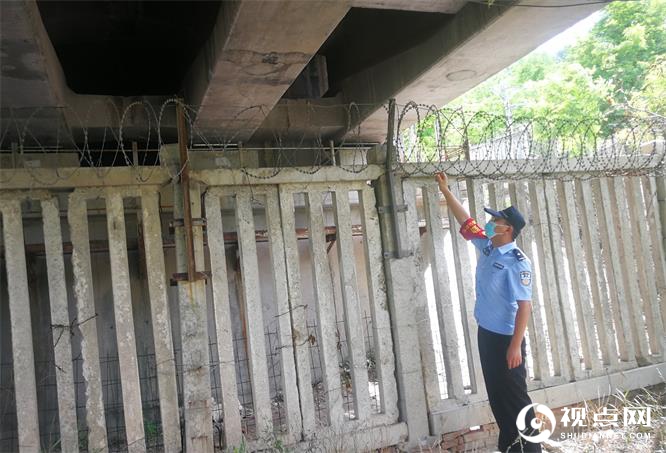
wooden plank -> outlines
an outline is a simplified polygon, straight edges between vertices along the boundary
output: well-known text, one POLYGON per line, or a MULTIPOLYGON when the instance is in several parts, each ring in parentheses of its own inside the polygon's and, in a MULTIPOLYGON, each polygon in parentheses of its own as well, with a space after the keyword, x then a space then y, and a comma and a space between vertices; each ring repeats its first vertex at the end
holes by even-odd
POLYGON ((287 274, 285 263, 285 256, 277 188, 269 187, 265 195, 265 213, 269 236, 269 249, 273 275, 274 292, 278 316, 279 338, 280 338, 279 349, 281 364, 285 414, 287 418, 287 432, 300 438, 302 424, 298 396, 298 387, 292 384, 297 382, 296 367, 294 357, 293 336, 289 313, 290 309, 287 274))
MULTIPOLYGON (((455 269, 463 330, 465 341, 465 348, 467 356, 471 390, 473 394, 486 395, 485 387, 479 383, 483 378, 478 350, 474 343, 477 336, 478 326, 474 316, 475 300, 475 280, 471 277, 473 269, 468 250, 468 242, 458 233, 459 225, 449 209, 448 216, 454 260, 456 264, 455 269)), ((451 187, 452 192, 458 199, 462 200, 457 179, 451 187)), ((429 186, 433 197, 438 196, 440 190, 435 186, 429 186)))
MULTIPOLYGON (((534 375, 534 380, 545 380, 549 378, 550 374, 547 357, 547 349, 545 336, 541 333, 547 331, 547 326, 542 314, 542 310, 546 310, 543 306, 536 284, 533 280, 532 303, 532 311, 528 325, 528 333, 530 341, 530 348, 533 359, 534 375)), ((517 239, 518 247, 531 259, 532 247, 534 240, 534 232, 528 202, 528 192, 524 181, 519 181, 510 185, 509 189, 511 202, 524 216, 527 224, 517 239)))
POLYGON ((123 201, 122 196, 111 189, 106 194, 107 227, 108 231, 112 287, 114 306, 115 326, 123 404, 125 428, 129 452, 141 452, 146 450, 137 358, 128 265, 126 235, 123 201))
POLYGON ((289 296, 289 312, 291 316, 293 343, 298 381, 298 390, 300 398, 300 406, 302 418, 302 429, 304 438, 310 438, 315 431, 314 395, 313 394, 311 371, 311 361, 309 353, 309 342, 307 324, 307 307, 302 300, 301 279, 299 257, 295 221, 293 192, 279 186, 278 191, 283 238, 287 279, 289 296))
POLYGON ((613 219, 611 233, 619 233, 618 253, 626 298, 621 302, 622 309, 627 311, 636 350, 638 363, 643 365, 650 363, 649 356, 649 349, 642 310, 641 298, 636 277, 637 264, 635 254, 632 249, 631 228, 624 229, 620 226, 627 223, 626 218, 628 213, 627 198, 622 177, 614 177, 608 182, 611 195, 616 202, 613 209, 608 210, 613 219))
POLYGON ((585 368, 597 373, 601 368, 601 363, 598 356, 595 335, 595 322, 593 310, 590 304, 591 299, 584 268, 580 259, 581 252, 583 248, 579 234, 580 228, 574 197, 574 183, 570 181, 558 181, 557 185, 565 244, 573 295, 573 301, 576 310, 578 329, 580 336, 585 368))
MULTIPOLYGON (((439 382, 439 377, 434 346, 434 338, 429 311, 427 295, 423 276, 427 265, 420 243, 420 235, 416 204, 416 182, 411 180, 403 180, 403 190, 405 203, 408 207, 406 214, 406 220, 408 239, 408 248, 414 251, 414 262, 416 269, 416 277, 414 284, 412 300, 414 304, 415 317, 418 328, 418 336, 421 355, 422 372, 425 385, 427 401, 430 408, 435 407, 442 399, 439 382)), ((447 374, 447 383, 449 378, 447 374)))
MULTIPOLYGON (((631 330, 626 307, 626 297, 622 274, 623 270, 620 266, 619 254, 615 229, 607 227, 615 224, 612 211, 617 211, 617 209, 599 209, 596 214, 599 218, 599 228, 602 244, 602 255, 606 272, 610 298, 612 303, 614 322, 614 330, 617 334, 616 337, 621 360, 627 364, 635 364, 635 356, 633 336, 629 334, 631 330)), ((611 196, 609 189, 609 181, 605 178, 594 179, 592 184, 597 206, 616 206, 616 202, 611 196)))
POLYGON ((595 208, 591 184, 589 180, 576 180, 576 194, 581 213, 582 242, 585 255, 585 267, 589 277, 591 298, 597 322, 596 329, 599 340, 602 362, 612 369, 617 369, 619 357, 615 342, 615 337, 612 319, 611 303, 606 288, 602 260, 602 252, 600 244, 600 238, 598 220, 598 210, 595 208))
POLYGON ((253 398, 253 405, 258 438, 270 438, 273 432, 273 425, 269 387, 264 329, 263 310, 261 299, 253 213, 250 198, 250 191, 239 189, 236 196, 236 213, 237 231, 239 235, 239 244, 241 259, 241 271, 243 276, 244 302, 247 315, 246 326, 248 334, 248 356, 253 398))
POLYGON ((225 445, 232 447, 239 447, 243 440, 237 387, 233 346, 233 334, 231 322, 227 269, 224 241, 220 240, 223 236, 223 228, 219 194, 208 191, 205 198, 207 234, 211 268, 211 279, 218 355, 222 402, 222 417, 224 424, 225 445))
POLYGON ((60 442, 63 451, 75 453, 79 451, 79 445, 74 380, 74 372, 72 358, 70 324, 63 251, 61 225, 58 199, 54 197, 41 202, 49 289, 49 296, 56 377, 59 425, 60 429, 60 442))
POLYGON ((39 427, 37 412, 37 397, 29 291, 24 242, 23 220, 20 200, 0 202, 4 235, 5 255, 8 294, 13 362, 14 386, 19 449, 21 453, 26 452, 40 452, 39 427))
POLYGON ((540 264, 539 273, 546 311, 546 317, 548 329, 548 336, 553 368, 555 376, 561 376, 568 380, 572 378, 572 371, 569 363, 566 345, 562 345, 559 339, 564 337, 559 305, 559 297, 555 275, 554 264, 552 260, 552 250, 551 246, 543 181, 529 182, 529 190, 536 231, 535 235, 539 264, 540 264))
POLYGON ((108 451, 105 416, 102 393, 96 317, 89 244, 88 218, 86 201, 76 191, 69 195, 68 219, 72 246, 72 263, 74 278, 74 293, 77 309, 77 324, 81 337, 81 351, 86 400, 86 421, 88 429, 88 449, 94 451, 99 451, 103 453, 108 451))
POLYGON ((141 194, 141 210, 145 256, 146 276, 150 300, 151 319, 155 349, 155 356, 163 437, 164 449, 167 453, 178 452, 182 449, 181 440, 177 385, 169 303, 167 294, 164 255, 160 217, 158 191, 153 188, 144 188, 141 194))
POLYGON ((317 330, 318 337, 316 340, 319 345, 322 363, 324 389, 326 394, 328 414, 330 425, 335 427, 342 425, 344 416, 342 405, 341 379, 337 351, 336 319, 334 310, 333 291, 324 230, 324 216, 322 204, 322 192, 312 191, 307 193, 306 201, 308 208, 308 227, 310 234, 311 259, 314 293, 318 317, 317 330))
MULTIPOLYGON (((650 230, 650 246, 652 259, 654 264, 656 281, 660 304, 660 309, 662 321, 662 325, 666 325, 666 261, 664 255, 664 249, 662 245, 662 226, 659 214, 659 206, 657 194, 656 178, 652 176, 642 177, 643 193, 647 210, 647 217, 650 230)), ((666 334, 662 334, 662 343, 666 343, 666 334)))
POLYGON ((370 413, 370 400, 364 336, 361 315, 361 310, 356 282, 356 263, 352 234, 352 226, 349 202, 349 192, 346 188, 333 192, 334 214, 337 231, 336 240, 339 260, 342 301, 345 320, 345 332, 350 354, 350 364, 354 395, 355 418, 361 420, 367 419, 370 413))
POLYGON ((438 189, 431 184, 422 188, 425 215, 428 233, 426 237, 426 246, 432 255, 431 268, 437 311, 437 316, 445 369, 448 397, 462 400, 465 396, 457 332, 455 324, 454 310, 449 279, 448 266, 444 252, 445 248, 442 220, 437 191, 438 189))
POLYGON ((376 370, 380 388, 380 395, 381 411, 393 422, 398 421, 398 397, 395 376, 395 359, 394 355, 389 312, 382 255, 381 236, 374 192, 372 188, 366 187, 359 191, 359 206, 364 236, 365 257, 367 284, 372 322, 374 346, 376 357, 376 370))
POLYGON ((655 274, 655 266, 650 254, 650 240, 648 228, 647 214, 643 204, 643 198, 641 192, 640 180, 636 177, 625 177, 626 191, 626 199, 629 210, 629 214, 632 221, 632 227, 629 231, 633 239, 633 252, 637 266, 637 279, 643 304, 639 309, 637 300, 635 310, 644 313, 648 334, 650 353, 661 355, 663 346, 661 340, 664 331, 659 308, 659 300, 657 291, 656 278, 644 278, 655 274))

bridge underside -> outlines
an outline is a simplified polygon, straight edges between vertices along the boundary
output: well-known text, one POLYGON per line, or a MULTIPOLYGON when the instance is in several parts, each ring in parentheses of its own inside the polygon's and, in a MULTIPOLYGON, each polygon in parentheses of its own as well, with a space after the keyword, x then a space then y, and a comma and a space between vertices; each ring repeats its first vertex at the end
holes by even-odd
MULTIPOLYGON (((193 107, 189 113, 197 128, 208 136, 254 145, 281 142, 345 141, 382 142, 387 135, 382 106, 389 98, 442 106, 602 6, 597 3, 570 8, 530 8, 525 1, 509 6, 500 1, 491 6, 460 0, 383 0, 188 2, 77 2, 28 0, 2 3, 2 120, 6 130, 2 148, 21 141, 20 125, 29 120, 32 139, 41 146, 54 146, 67 130, 75 135, 85 129, 90 144, 100 143, 123 122, 124 139, 144 141, 150 117, 138 107, 123 119, 120 113, 135 102, 147 102, 158 110, 165 100, 177 96, 193 107)), ((153 121, 162 112, 161 131, 164 142, 176 141, 175 115, 170 109, 153 112, 153 121)), ((555 0, 531 1, 540 4, 552 4, 555 0)))

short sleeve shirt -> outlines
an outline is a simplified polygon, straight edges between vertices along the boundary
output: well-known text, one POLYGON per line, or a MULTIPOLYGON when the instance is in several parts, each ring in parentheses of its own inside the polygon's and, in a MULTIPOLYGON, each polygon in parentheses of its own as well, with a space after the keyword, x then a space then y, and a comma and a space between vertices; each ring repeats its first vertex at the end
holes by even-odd
POLYGON ((485 238, 476 238, 471 241, 480 252, 476 270, 476 291, 475 318, 480 326, 493 332, 505 335, 512 335, 515 327, 515 318, 518 307, 518 301, 532 301, 532 267, 530 261, 517 246, 515 241, 496 248, 492 244, 490 240, 485 238))

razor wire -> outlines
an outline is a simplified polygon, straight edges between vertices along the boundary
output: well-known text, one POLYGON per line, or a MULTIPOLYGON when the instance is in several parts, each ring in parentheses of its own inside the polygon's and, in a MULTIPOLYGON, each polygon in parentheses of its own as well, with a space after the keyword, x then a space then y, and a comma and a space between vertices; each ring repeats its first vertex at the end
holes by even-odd
MULTIPOLYGON (((155 104, 144 100, 132 102, 122 108, 110 99, 92 101, 83 112, 70 106, 23 108, 6 108, 0 131, 0 149, 5 169, 23 169, 41 185, 48 186, 70 177, 81 168, 93 168, 101 179, 117 166, 132 168, 137 182, 146 182, 157 168, 164 168, 172 179, 178 178, 186 165, 168 166, 161 160, 160 151, 165 145, 177 143, 176 108, 182 108, 188 133, 188 160, 194 154, 216 153, 218 167, 241 170, 249 179, 271 180, 287 167, 312 176, 323 168, 335 166, 347 172, 362 173, 368 166, 368 149, 385 145, 390 139, 395 154, 391 170, 407 177, 442 171, 490 180, 654 174, 663 174, 666 117, 625 108, 598 118, 580 118, 575 121, 556 118, 531 118, 447 109, 411 102, 396 107, 394 137, 377 138, 377 132, 365 121, 372 113, 374 127, 383 115, 388 129, 389 114, 387 105, 351 104, 318 105, 306 103, 297 126, 290 123, 288 111, 285 124, 271 120, 271 114, 284 107, 279 104, 273 108, 261 105, 232 109, 228 106, 218 106, 236 112, 225 121, 225 128, 202 125, 198 117, 201 106, 185 104, 177 97, 155 104), (56 166, 48 177, 30 162, 40 155, 49 158, 59 154, 76 155, 77 165, 56 166), (249 151, 260 151, 268 162, 261 166, 244 164, 249 151), (332 109, 338 124, 323 123, 318 115, 323 109, 332 109), (261 128, 262 139, 254 139, 251 132, 261 128), (50 132, 44 135, 45 122, 50 132)), ((6 172, 0 179, 0 187, 11 179, 16 172, 6 172)))

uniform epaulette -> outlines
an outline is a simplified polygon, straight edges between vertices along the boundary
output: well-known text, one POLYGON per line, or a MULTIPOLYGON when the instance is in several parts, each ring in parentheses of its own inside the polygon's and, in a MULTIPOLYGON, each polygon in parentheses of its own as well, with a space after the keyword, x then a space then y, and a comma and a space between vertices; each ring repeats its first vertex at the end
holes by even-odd
POLYGON ((484 247, 483 252, 485 256, 489 256, 492 250, 492 245, 487 245, 489 246, 484 247))
POLYGON ((522 261, 526 259, 525 255, 519 249, 515 248, 512 251, 514 255, 518 261, 522 261))

